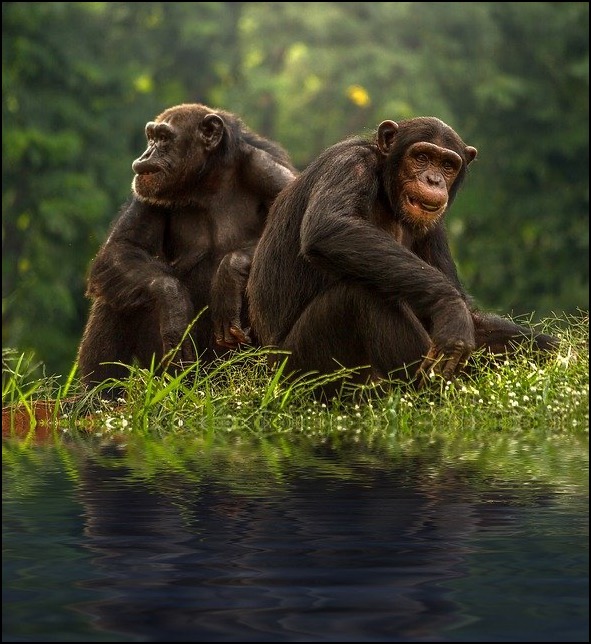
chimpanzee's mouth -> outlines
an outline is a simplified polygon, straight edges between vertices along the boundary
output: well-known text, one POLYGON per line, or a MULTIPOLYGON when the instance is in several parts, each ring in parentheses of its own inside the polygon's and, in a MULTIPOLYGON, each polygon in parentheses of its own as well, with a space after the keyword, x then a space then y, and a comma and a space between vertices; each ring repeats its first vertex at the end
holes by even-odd
POLYGON ((419 205, 424 211, 431 212, 436 212, 441 208, 437 205, 431 204, 429 204, 425 202, 421 202, 419 205))
POLYGON ((418 200, 407 194, 406 196, 406 200, 412 211, 419 211, 430 214, 437 214, 443 211, 446 204, 427 202, 418 200))
POLYGON ((144 160, 135 160, 132 165, 132 169, 135 174, 139 176, 146 175, 150 175, 155 174, 162 170, 162 167, 149 159, 144 160))
POLYGON ((135 171, 136 176, 151 176, 159 173, 160 172, 160 168, 156 168, 148 166, 143 168, 141 167, 136 168, 135 171))

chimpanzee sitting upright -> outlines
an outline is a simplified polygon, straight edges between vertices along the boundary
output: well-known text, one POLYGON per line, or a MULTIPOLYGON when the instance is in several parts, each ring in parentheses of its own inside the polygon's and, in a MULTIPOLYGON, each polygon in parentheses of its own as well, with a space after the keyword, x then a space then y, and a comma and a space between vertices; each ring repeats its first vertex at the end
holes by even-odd
POLYGON ((460 370, 474 349, 485 348, 495 353, 508 353, 524 341, 543 351, 557 347, 557 340, 497 316, 476 312, 459 280, 442 221, 477 151, 464 143, 454 130, 435 117, 420 117, 399 122, 383 121, 372 140, 352 137, 329 148, 281 193, 271 209, 269 221, 256 250, 247 287, 251 321, 261 343, 289 351, 289 371, 331 373, 339 367, 360 368, 358 381, 378 381, 389 376, 410 380, 420 373, 422 378, 431 371, 450 378, 460 370))
POLYGON ((184 104, 167 109, 145 127, 148 148, 132 165, 135 175, 132 186, 132 197, 113 224, 108 237, 91 265, 87 291, 93 302, 78 353, 79 368, 83 381, 90 384, 128 375, 126 366, 136 362, 145 368, 158 363, 180 344, 176 362, 189 363, 196 359, 194 346, 203 360, 210 361, 223 348, 249 341, 244 291, 254 249, 265 224, 270 205, 283 187, 293 180, 295 173, 287 154, 279 145, 250 131, 236 115, 199 104, 184 104), (210 307, 198 319, 190 334, 182 339, 189 325, 205 307, 210 307))

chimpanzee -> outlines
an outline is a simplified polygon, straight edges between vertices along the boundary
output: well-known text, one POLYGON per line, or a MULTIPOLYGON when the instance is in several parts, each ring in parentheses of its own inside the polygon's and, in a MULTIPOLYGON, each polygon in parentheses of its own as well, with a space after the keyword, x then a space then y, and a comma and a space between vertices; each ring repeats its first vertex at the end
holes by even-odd
POLYGON ((333 373, 340 367, 359 368, 357 382, 379 381, 389 377, 420 382, 433 373, 450 378, 461 370, 474 349, 484 348, 493 353, 511 353, 520 343, 531 343, 534 349, 549 351, 557 347, 557 340, 497 316, 476 311, 460 282, 448 243, 443 220, 478 150, 465 144, 453 129, 435 117, 419 117, 397 122, 383 121, 372 138, 352 137, 327 149, 280 194, 269 213, 269 220, 255 252, 247 287, 251 322, 262 344, 276 347, 289 353, 289 371, 333 373))
POLYGON ((252 255, 266 221, 270 205, 282 188, 294 179, 295 171, 286 152, 280 145, 253 132, 236 115, 201 104, 182 104, 167 109, 146 125, 147 149, 132 165, 134 174, 131 197, 114 222, 109 235, 90 266, 87 293, 93 302, 78 352, 79 369, 83 382, 91 384, 128 375, 127 365, 135 363, 148 368, 154 359, 156 365, 181 345, 173 364, 191 363, 198 356, 206 363, 230 348, 250 341, 244 292, 252 255), (185 335, 187 328, 196 319, 189 335, 185 335))

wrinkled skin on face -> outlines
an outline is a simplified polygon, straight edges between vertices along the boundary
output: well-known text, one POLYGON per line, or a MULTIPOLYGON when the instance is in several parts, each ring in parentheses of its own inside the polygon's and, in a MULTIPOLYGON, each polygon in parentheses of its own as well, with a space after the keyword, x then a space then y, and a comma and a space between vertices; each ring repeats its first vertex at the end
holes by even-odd
POLYGON ((421 225, 426 228, 433 226, 443 215, 447 207, 449 191, 462 166, 462 159, 456 152, 427 142, 420 142, 412 145, 405 153, 399 173, 399 179, 400 183, 398 209, 409 224, 421 225))
POLYGON ((177 205, 190 202, 195 183, 204 169, 211 154, 220 143, 224 133, 224 121, 217 113, 207 113, 206 108, 188 111, 181 108, 174 108, 164 112, 154 121, 148 122, 145 128, 147 147, 143 154, 133 162, 132 167, 135 174, 132 184, 132 189, 138 198, 147 202, 159 205, 177 205))
POLYGON ((385 158, 384 172, 389 200, 400 221, 412 228, 418 233, 425 232, 433 228, 443 217, 450 203, 450 197, 457 189, 456 182, 461 176, 470 162, 476 158, 477 152, 476 148, 464 144, 455 133, 450 132, 449 141, 415 141, 404 148, 403 154, 392 159, 391 154, 395 147, 398 124, 392 121, 384 121, 378 128, 377 140, 378 146, 385 158))

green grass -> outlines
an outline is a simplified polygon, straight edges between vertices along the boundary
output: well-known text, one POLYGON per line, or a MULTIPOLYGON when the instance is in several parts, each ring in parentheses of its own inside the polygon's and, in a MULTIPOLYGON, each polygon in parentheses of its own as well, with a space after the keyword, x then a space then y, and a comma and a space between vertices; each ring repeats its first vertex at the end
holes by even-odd
POLYGON ((3 407, 18 405, 30 410, 38 400, 51 400, 55 410, 54 422, 62 432, 89 429, 98 434, 139 432, 143 434, 166 435, 173 433, 225 436, 235 434, 258 437, 281 436, 303 436, 330 443, 356 442, 373 443, 395 435, 429 431, 437 425, 464 432, 492 430, 525 431, 538 426, 557 433, 588 431, 588 317, 583 316, 544 321, 543 327, 562 338, 559 354, 538 362, 525 350, 510 359, 491 362, 475 356, 477 367, 473 374, 449 381, 434 377, 429 388, 419 390, 394 382, 378 386, 350 387, 348 393, 326 402, 315 400, 312 391, 318 382, 347 374, 347 369, 321 378, 311 374, 289 382, 282 377, 283 363, 276 369, 267 368, 267 350, 245 348, 205 372, 197 362, 178 375, 157 375, 155 369, 132 368, 129 378, 119 383, 124 389, 122 397, 112 403, 101 400, 96 390, 80 397, 81 390, 73 369, 62 386, 56 378, 31 376, 39 368, 29 357, 3 349, 3 407), (77 398, 77 403, 67 403, 73 397, 77 398))
MULTIPOLYGON (((523 445, 535 438, 535 442, 587 441, 589 421, 588 397, 589 389, 588 317, 584 315, 545 320, 540 327, 561 337, 560 353, 542 361, 535 361, 527 351, 493 363, 477 356, 475 373, 448 382, 435 377, 428 388, 418 391, 394 381, 385 386, 356 387, 326 403, 315 399, 311 392, 321 379, 311 374, 291 382, 283 379, 282 368, 268 369, 266 350, 244 349, 206 371, 196 363, 178 375, 157 375, 155 369, 132 368, 130 377, 121 383, 125 393, 116 401, 106 402, 94 391, 82 395, 74 368, 62 385, 57 378, 32 376, 40 367, 30 358, 13 351, 3 350, 3 422, 14 423, 14 409, 28 418, 31 439, 39 428, 33 412, 39 401, 50 400, 48 422, 56 440, 88 437, 104 440, 158 439, 180 443, 195 439, 208 447, 251 444, 289 447, 288 451, 302 445, 377 453, 407 444, 444 441, 451 457, 476 458, 488 444, 503 442, 504 450, 512 441, 523 445), (475 452, 470 442, 479 446, 475 452)), ((327 378, 346 375, 346 369, 327 378)))
POLYGON ((429 388, 419 391, 392 381, 386 388, 360 387, 327 403, 315 399, 311 392, 319 378, 310 376, 286 383, 280 369, 268 369, 266 350, 244 349, 206 372, 197 363, 176 376, 157 376, 154 369, 133 368, 121 399, 107 403, 94 392, 82 395, 73 369, 63 385, 57 378, 33 376, 40 370, 33 360, 15 352, 3 351, 3 435, 18 439, 3 441, 3 457, 17 477, 24 461, 43 462, 50 444, 69 476, 76 477, 78 456, 111 460, 113 468, 125 466, 134 476, 160 483, 172 475, 196 482, 205 476, 233 481, 245 493, 281 483, 294 467, 333 477, 346 477, 391 466, 400 459, 418 457, 443 486, 450 469, 488 480, 495 476, 527 486, 533 481, 544 481, 565 492, 588 487, 589 367, 587 316, 546 320, 541 327, 561 337, 560 353, 538 363, 525 350, 513 358, 492 363, 476 357, 477 370, 450 382, 434 377, 429 388), (35 407, 48 400, 49 421, 35 422, 35 407), (15 409, 25 421, 25 433, 16 430, 15 409))

